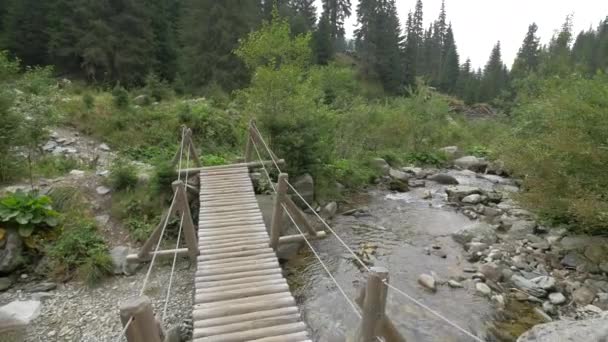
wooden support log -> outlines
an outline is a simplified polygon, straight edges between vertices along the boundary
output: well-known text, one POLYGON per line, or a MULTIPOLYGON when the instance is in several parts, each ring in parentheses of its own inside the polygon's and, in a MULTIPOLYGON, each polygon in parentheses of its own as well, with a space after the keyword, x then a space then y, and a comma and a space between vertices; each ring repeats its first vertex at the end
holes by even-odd
POLYGON ((305 216, 301 210, 293 201, 289 196, 285 196, 284 203, 287 209, 295 221, 297 225, 304 227, 308 233, 312 236, 316 236, 317 232, 308 221, 305 216))
MULTIPOLYGON (((190 175, 194 175, 203 172, 201 173, 207 174, 213 176, 232 173, 239 173, 231 170, 238 168, 245 167, 250 168, 259 168, 265 166, 269 166, 274 165, 272 160, 262 161, 264 162, 257 161, 243 163, 210 167, 209 167, 182 169, 180 173, 183 177, 187 172, 189 176, 190 175)), ((278 165, 284 165, 285 163, 284 159, 280 159, 276 161, 278 165)))
MULTIPOLYGON (((297 234, 293 235, 283 236, 279 238, 279 245, 289 243, 299 242, 303 242, 304 240, 304 236, 303 238, 301 234, 297 234)), ((306 233, 304 234, 308 240, 316 239, 325 238, 327 235, 325 231, 320 231, 314 236, 309 235, 311 234, 306 233)))
POLYGON ((253 154, 254 150, 253 146, 252 135, 253 125, 252 127, 253 121, 254 120, 250 121, 249 126, 247 132, 247 137, 245 151, 244 155, 245 157, 245 162, 250 162, 253 158, 253 154))
POLYGON ((186 190, 185 185, 183 181, 176 181, 171 184, 177 188, 176 197, 176 204, 183 217, 182 230, 183 228, 182 234, 186 243, 186 245, 189 251, 189 255, 193 261, 196 261, 196 257, 199 252, 195 226, 193 222, 186 190))
POLYGON ((279 240, 282 230, 283 211, 282 204, 286 198, 287 186, 288 175, 285 173, 281 173, 278 177, 278 183, 274 200, 274 204, 271 224, 270 235, 270 246, 273 250, 277 250, 279 244, 279 240))
POLYGON ((188 146, 190 154, 190 158, 193 162, 194 160, 195 165, 200 167, 202 165, 199 158, 194 144, 192 138, 192 131, 189 127, 186 131, 186 137, 188 141, 188 146))
POLYGON ((382 267, 372 267, 368 279, 366 287, 362 288, 359 295, 354 301, 363 309, 361 322, 355 337, 355 342, 368 342, 377 341, 377 337, 381 337, 387 342, 406 342, 405 338, 399 333, 393 323, 386 315, 386 302, 388 290, 387 282, 389 281, 388 270, 382 267))
POLYGON ((176 249, 164 250, 156 252, 152 252, 142 258, 140 258, 139 254, 129 254, 127 257, 127 262, 131 262, 133 263, 138 262, 142 262, 151 259, 155 253, 157 258, 169 256, 173 257, 176 252, 178 256, 188 256, 189 251, 188 248, 180 248, 176 249))
POLYGON ((123 327, 129 324, 125 334, 128 342, 160 342, 164 340, 164 335, 159 323, 155 317, 150 299, 146 296, 141 296, 125 301, 120 307, 120 316, 123 327))

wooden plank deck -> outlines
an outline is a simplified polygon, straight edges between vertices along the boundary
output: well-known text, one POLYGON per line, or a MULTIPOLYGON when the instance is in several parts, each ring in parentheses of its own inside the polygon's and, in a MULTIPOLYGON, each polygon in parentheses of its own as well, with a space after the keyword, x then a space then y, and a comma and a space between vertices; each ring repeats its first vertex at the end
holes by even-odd
POLYGON ((199 246, 200 254, 197 261, 193 314, 194 327, 193 342, 206 341, 238 342, 247 341, 270 342, 276 341, 285 342, 310 341, 306 326, 302 321, 294 299, 284 278, 275 253, 269 246, 269 238, 257 203, 247 167, 241 165, 201 168, 200 181, 199 246))

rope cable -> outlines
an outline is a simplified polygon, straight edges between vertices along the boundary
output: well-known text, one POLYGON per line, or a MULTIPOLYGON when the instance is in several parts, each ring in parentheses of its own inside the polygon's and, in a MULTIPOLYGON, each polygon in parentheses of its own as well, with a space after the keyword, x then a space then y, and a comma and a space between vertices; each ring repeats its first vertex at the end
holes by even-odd
MULTIPOLYGON (((280 173, 282 172, 276 160, 272 151, 267 144, 264 139, 262 135, 256 125, 252 121, 252 127, 256 130, 257 134, 268 153, 270 158, 278 171, 280 173)), ((255 141, 253 141, 254 147, 255 145, 255 141)))

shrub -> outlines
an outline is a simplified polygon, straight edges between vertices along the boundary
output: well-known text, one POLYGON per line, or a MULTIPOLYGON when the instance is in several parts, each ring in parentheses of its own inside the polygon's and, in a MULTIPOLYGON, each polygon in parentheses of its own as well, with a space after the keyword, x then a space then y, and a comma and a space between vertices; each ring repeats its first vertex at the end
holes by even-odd
POLYGON ((419 166, 429 166, 440 167, 444 165, 446 161, 445 155, 435 152, 411 152, 406 154, 405 160, 409 163, 419 166))
POLYGON ((0 199, 0 220, 8 225, 16 228, 22 237, 29 237, 37 230, 55 227, 58 223, 58 213, 52 209, 50 198, 46 196, 40 196, 34 193, 27 193, 18 191, 0 199))
POLYGON ((89 167, 77 158, 66 156, 61 156, 47 155, 36 160, 34 166, 34 174, 38 176, 50 178, 63 175, 74 169, 81 169, 89 167))
POLYGON ((170 85, 166 81, 162 80, 154 73, 149 73, 145 80, 145 86, 144 90, 146 95, 150 98, 157 102, 169 99, 173 94, 170 85))
POLYGON ((128 107, 129 105, 129 94, 126 89, 118 85, 113 89, 112 93, 114 106, 117 108, 123 109, 128 107))
POLYGON ((202 161, 201 161, 204 166, 224 165, 228 163, 226 159, 222 156, 221 156, 210 154, 206 155, 202 155, 202 161))
POLYGON ((126 190, 130 190, 136 187, 138 180, 137 171, 134 165, 127 161, 123 159, 119 158, 114 161, 110 171, 109 179, 109 183, 111 187, 115 190, 119 191, 126 190))
POLYGON ((95 104, 95 99, 91 94, 87 93, 82 97, 83 103, 84 105, 87 110, 90 110, 94 108, 95 104))
POLYGON ((178 176, 175 167, 169 162, 162 162, 155 165, 154 175, 152 181, 153 187, 156 193, 172 193, 172 185, 173 181, 177 180, 178 176))
POLYGON ((143 242, 149 238, 155 226, 154 224, 143 220, 138 218, 132 218, 127 220, 125 224, 128 229, 130 233, 131 238, 138 242, 143 242))
POLYGON ((91 285, 98 281, 101 277, 111 273, 112 269, 112 261, 109 255, 107 247, 104 241, 99 234, 94 222, 79 215, 73 216, 74 220, 68 223, 64 226, 61 234, 57 240, 49 249, 48 254, 51 259, 55 276, 70 276, 75 273, 79 278, 91 285))

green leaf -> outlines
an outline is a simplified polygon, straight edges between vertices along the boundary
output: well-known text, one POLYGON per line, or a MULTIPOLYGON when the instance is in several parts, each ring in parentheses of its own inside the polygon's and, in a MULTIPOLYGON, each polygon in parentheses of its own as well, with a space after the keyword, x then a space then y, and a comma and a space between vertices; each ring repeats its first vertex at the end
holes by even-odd
POLYGON ((31 236, 34 230, 34 226, 32 225, 23 225, 19 227, 18 231, 20 236, 23 237, 27 237, 31 236))
POLYGON ((57 226, 58 222, 58 219, 55 217, 47 217, 46 220, 47 225, 51 226, 49 227, 53 227, 57 226))

